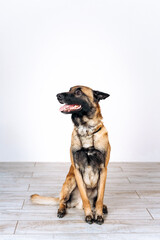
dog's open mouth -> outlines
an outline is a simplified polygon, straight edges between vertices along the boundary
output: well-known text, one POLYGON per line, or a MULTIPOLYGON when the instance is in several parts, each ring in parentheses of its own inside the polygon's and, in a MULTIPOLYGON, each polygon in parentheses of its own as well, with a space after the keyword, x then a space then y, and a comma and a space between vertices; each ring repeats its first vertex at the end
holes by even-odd
POLYGON ((62 112, 66 112, 67 113, 80 110, 82 108, 81 105, 74 104, 70 105, 65 104, 65 105, 62 106, 59 110, 62 112))

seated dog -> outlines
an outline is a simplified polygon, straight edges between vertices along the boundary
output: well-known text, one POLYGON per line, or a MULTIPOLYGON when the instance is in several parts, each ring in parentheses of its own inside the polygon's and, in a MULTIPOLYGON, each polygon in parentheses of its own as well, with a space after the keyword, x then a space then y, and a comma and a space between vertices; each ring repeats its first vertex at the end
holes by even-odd
POLYGON ((46 197, 40 196, 36 194, 31 196, 31 200, 35 203, 42 204, 53 204, 51 205, 60 204, 57 215, 60 219, 65 215, 67 207, 75 207, 84 209, 86 222, 90 224, 94 221, 98 224, 102 224, 104 222, 103 213, 107 213, 107 207, 103 205, 103 201, 107 171, 107 167, 110 157, 111 147, 108 138, 108 133, 102 122, 102 117, 99 104, 99 101, 107 98, 110 94, 92 90, 91 88, 82 86, 75 86, 70 89, 69 92, 65 92, 57 94, 57 99, 61 104, 65 104, 60 109, 61 113, 70 114, 74 124, 74 128, 72 134, 70 153, 71 161, 71 167, 64 183, 60 194, 60 198, 46 197), (93 214, 92 208, 96 208, 93 214))

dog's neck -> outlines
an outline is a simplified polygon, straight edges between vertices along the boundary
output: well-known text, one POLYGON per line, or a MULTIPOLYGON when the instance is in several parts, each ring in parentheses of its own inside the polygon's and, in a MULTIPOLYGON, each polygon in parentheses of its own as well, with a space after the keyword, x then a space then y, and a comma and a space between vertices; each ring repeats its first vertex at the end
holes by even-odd
POLYGON ((92 109, 88 114, 82 115, 80 114, 72 115, 72 120, 74 124, 76 130, 79 135, 84 136, 88 135, 92 135, 99 130, 102 126, 103 125, 101 112, 100 110, 99 103, 97 107, 97 108, 92 109))

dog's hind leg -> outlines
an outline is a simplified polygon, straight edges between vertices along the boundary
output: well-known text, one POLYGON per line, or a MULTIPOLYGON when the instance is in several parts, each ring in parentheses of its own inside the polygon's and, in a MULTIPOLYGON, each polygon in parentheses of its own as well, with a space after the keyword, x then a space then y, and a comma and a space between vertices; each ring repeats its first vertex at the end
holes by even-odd
POLYGON ((62 187, 61 194, 60 192, 59 208, 57 213, 57 217, 62 218, 66 213, 66 209, 67 201, 68 201, 73 190, 75 189, 76 185, 76 181, 74 173, 74 169, 72 165, 71 166, 69 172, 64 183, 62 187))

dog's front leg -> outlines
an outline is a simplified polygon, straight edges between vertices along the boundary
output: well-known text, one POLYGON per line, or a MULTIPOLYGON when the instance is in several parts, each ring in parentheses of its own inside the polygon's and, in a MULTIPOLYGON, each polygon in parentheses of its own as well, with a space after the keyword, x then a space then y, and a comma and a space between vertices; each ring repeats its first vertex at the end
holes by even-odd
POLYGON ((85 213, 85 217, 86 215, 85 219, 87 223, 92 224, 94 219, 93 220, 93 216, 90 203, 88 198, 85 185, 83 181, 82 176, 79 170, 75 168, 74 172, 75 174, 76 181, 79 189, 83 204, 84 211, 85 213))
POLYGON ((103 168, 100 173, 100 178, 99 182, 98 193, 96 205, 96 214, 95 219, 97 224, 102 224, 104 222, 103 215, 103 201, 105 188, 105 184, 107 175, 107 168, 103 168))
POLYGON ((60 194, 60 198, 59 207, 57 215, 60 219, 61 218, 65 215, 66 211, 66 203, 69 199, 70 195, 75 188, 76 186, 76 181, 74 173, 74 169, 72 165, 71 166, 69 172, 67 175, 66 179, 62 187, 61 193, 60 194))
POLYGON ((84 211, 86 216, 85 219, 87 223, 92 224, 94 220, 92 212, 90 203, 87 195, 86 188, 85 184, 83 180, 82 175, 79 169, 79 165, 83 165, 83 161, 84 163, 87 158, 86 153, 82 150, 72 151, 72 148, 71 151, 71 162, 73 163, 74 167, 74 172, 76 180, 81 197, 83 204, 84 211))
POLYGON ((104 221, 103 216, 103 212, 106 213, 107 213, 107 208, 104 204, 103 206, 103 200, 104 196, 105 186, 107 174, 107 168, 110 157, 110 153, 111 149, 109 142, 108 141, 108 146, 107 153, 106 157, 105 164, 104 168, 101 169, 99 183, 97 199, 96 204, 96 214, 95 219, 97 224, 102 224, 104 221))

